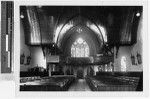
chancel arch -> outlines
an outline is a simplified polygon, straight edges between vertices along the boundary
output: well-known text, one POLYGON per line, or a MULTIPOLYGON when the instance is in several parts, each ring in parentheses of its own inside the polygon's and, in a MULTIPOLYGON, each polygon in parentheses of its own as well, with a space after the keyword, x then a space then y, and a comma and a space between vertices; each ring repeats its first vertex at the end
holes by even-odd
POLYGON ((60 42, 62 41, 64 35, 71 29, 79 25, 85 26, 86 27, 93 31, 93 32, 98 38, 101 43, 104 43, 104 37, 106 32, 102 26, 98 25, 97 24, 86 17, 80 16, 81 15, 76 15, 74 16, 69 19, 63 24, 59 25, 56 29, 55 33, 54 42, 56 42, 58 46, 60 46, 60 42), (105 33, 101 33, 104 32, 105 32, 105 33))
POLYGON ((87 27, 80 24, 76 26, 75 26, 69 30, 65 34, 62 39, 60 43, 60 47, 62 50, 62 51, 65 55, 66 56, 71 56, 71 50, 70 50, 72 46, 76 41, 77 40, 80 38, 82 38, 87 44, 90 50, 89 51, 89 56, 95 56, 96 54, 101 52, 101 47, 102 49, 103 44, 98 38, 96 34, 90 29, 87 27))

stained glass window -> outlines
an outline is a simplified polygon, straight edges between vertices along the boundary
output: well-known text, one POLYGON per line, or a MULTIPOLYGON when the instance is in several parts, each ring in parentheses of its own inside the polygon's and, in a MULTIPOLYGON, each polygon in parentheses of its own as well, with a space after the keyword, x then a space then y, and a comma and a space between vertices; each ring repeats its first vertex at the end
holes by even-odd
POLYGON ((89 57, 89 47, 85 40, 81 39, 83 38, 79 38, 72 44, 71 51, 71 57, 89 57))

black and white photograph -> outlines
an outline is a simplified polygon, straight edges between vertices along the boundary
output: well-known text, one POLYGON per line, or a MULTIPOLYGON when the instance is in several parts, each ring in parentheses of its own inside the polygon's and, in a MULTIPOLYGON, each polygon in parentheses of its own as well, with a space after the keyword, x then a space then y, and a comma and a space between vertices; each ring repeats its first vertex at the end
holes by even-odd
POLYGON ((0 97, 7 99, 12 99, 26 97, 31 99, 36 97, 41 98, 60 98, 62 99, 66 97, 72 98, 76 97, 77 98, 85 97, 90 98, 102 98, 106 97, 110 98, 119 97, 128 97, 133 99, 133 97, 147 97, 150 95, 149 90, 150 89, 149 72, 149 43, 150 38, 148 30, 148 12, 148 0, 71 0, 0 0, 0 66, 0 97))
POLYGON ((19 7, 20 13, 19 17, 20 23, 20 60, 19 83, 19 89, 21 92, 26 91, 48 91, 95 91, 99 92, 108 91, 113 91, 117 92, 124 91, 143 92, 143 61, 142 57, 143 41, 142 35, 143 33, 143 6, 93 6, 67 5, 32 5, 20 5, 19 7))

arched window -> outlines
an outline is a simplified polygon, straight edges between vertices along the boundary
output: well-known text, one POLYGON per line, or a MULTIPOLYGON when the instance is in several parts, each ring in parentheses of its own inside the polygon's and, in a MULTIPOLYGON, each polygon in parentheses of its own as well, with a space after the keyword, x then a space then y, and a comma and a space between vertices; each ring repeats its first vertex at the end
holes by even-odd
POLYGON ((86 44, 86 40, 85 42, 82 38, 78 38, 72 45, 71 50, 71 57, 89 57, 89 47, 87 43, 86 44))
POLYGON ((124 56, 122 56, 121 61, 121 71, 126 72, 126 57, 124 56))

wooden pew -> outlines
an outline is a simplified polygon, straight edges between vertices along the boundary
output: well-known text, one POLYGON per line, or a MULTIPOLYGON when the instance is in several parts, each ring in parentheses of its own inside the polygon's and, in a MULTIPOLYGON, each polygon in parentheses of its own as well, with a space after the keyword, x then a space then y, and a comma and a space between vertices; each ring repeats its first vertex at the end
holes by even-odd
POLYGON ((64 91, 68 90, 69 87, 75 79, 75 77, 71 76, 69 77, 44 77, 39 80, 29 81, 24 82, 24 80, 20 85, 20 91, 64 91))
POLYGON ((109 77, 105 76, 107 77, 87 77, 86 80, 90 87, 93 91, 136 91, 136 89, 139 79, 138 77, 122 77, 118 78, 120 77, 115 78, 117 77, 113 77, 107 76, 109 77))

